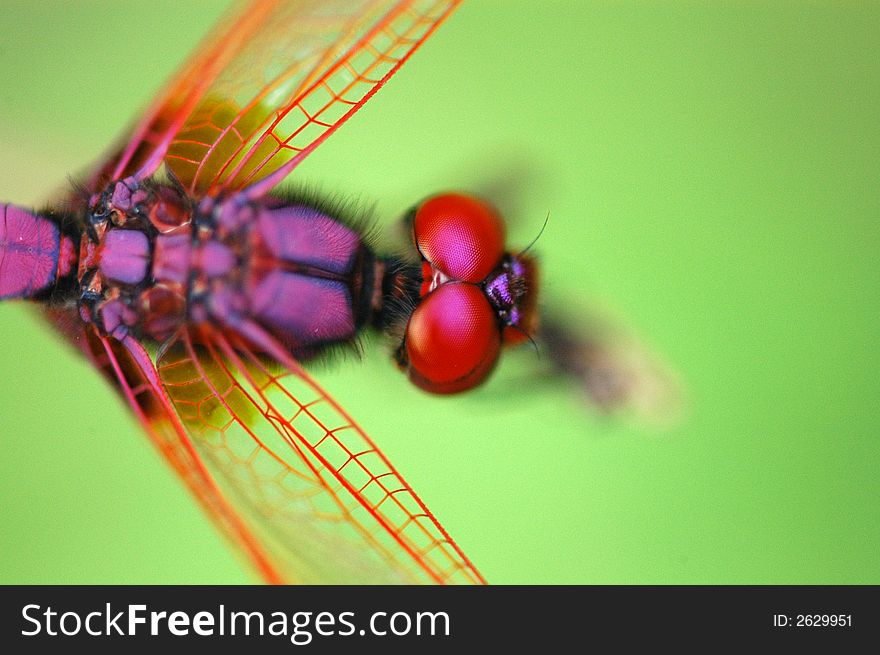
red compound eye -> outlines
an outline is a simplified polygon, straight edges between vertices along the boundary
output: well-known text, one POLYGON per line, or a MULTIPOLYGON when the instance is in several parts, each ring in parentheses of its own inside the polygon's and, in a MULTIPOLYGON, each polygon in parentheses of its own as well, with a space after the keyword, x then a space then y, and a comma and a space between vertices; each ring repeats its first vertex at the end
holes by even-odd
POLYGON ((475 283, 483 281, 498 264, 503 254, 505 236, 503 223, 497 212, 489 205, 472 197, 458 194, 443 194, 428 199, 417 209, 414 219, 414 234, 416 245, 423 257, 452 279, 475 283))
POLYGON ((446 283, 428 295, 413 313, 407 326, 405 342, 411 382, 432 393, 454 393, 474 387, 484 380, 496 363, 500 348, 500 334, 492 308, 480 289, 474 285, 459 283, 446 283))

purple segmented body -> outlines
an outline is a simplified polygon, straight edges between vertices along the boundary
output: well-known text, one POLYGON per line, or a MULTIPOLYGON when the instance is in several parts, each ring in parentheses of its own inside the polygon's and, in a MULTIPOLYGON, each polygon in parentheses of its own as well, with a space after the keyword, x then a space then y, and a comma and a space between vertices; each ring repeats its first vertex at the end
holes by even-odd
MULTIPOLYGON (((68 254, 71 249, 69 241, 64 242, 58 225, 47 217, 40 216, 13 205, 0 205, 0 299, 37 296, 53 285, 59 273, 59 261, 66 250, 68 254)), ((62 264, 69 264, 68 260, 62 260, 62 264)))
POLYGON ((174 186, 126 179, 113 184, 89 202, 87 215, 68 221, 79 226, 79 256, 62 258, 64 240, 57 220, 5 205, 2 242, 3 265, 11 271, 2 275, 1 297, 32 297, 49 288, 67 288, 66 300, 76 297, 83 320, 96 324, 103 332, 120 339, 129 334, 162 342, 169 340, 183 324, 209 322, 234 331, 251 322, 261 326, 297 357, 307 357, 326 345, 352 340, 363 325, 384 320, 389 295, 415 294, 416 276, 401 264, 377 257, 356 231, 313 204, 266 197, 259 201, 244 200, 242 196, 196 201, 174 186), (66 269, 61 273, 59 261, 64 261, 66 269))

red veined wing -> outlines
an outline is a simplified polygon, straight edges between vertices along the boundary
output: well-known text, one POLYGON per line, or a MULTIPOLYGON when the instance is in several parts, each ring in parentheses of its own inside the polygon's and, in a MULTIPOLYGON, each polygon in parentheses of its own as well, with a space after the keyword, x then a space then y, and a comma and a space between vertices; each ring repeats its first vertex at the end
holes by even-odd
POLYGON ((214 521, 268 583, 485 583, 484 579, 395 469, 356 423, 294 362, 285 368, 253 352, 243 341, 204 326, 196 339, 187 331, 154 362, 142 345, 129 336, 123 343, 78 320, 75 309, 50 309, 43 312, 114 385, 138 417, 153 442, 214 521))
POLYGON ((130 338, 123 344, 111 337, 100 335, 93 325, 82 323, 75 309, 44 308, 42 314, 100 370, 132 408, 152 442, 180 476, 213 521, 239 549, 268 583, 281 583, 285 581, 274 567, 232 507, 219 490, 201 462, 162 388, 149 355, 139 343, 130 338))
POLYGON ((152 174, 163 161, 191 193, 210 194, 247 188, 251 198, 263 194, 280 181, 303 158, 362 105, 386 81, 450 13, 461 0, 255 0, 223 22, 206 38, 194 59, 172 81, 164 94, 149 110, 114 164, 101 171, 117 179, 132 175, 142 178, 152 174))
POLYGON ((187 330, 155 362, 140 343, 128 336, 124 342, 99 334, 93 325, 81 323, 75 308, 45 308, 42 313, 109 379, 138 417, 151 440, 178 473, 207 513, 268 583, 485 583, 484 579, 392 465, 354 420, 292 360, 286 368, 254 353, 245 342, 203 325, 197 339, 187 330))
POLYGON ((242 339, 203 325, 196 334, 187 332, 156 361, 163 389, 174 406, 193 448, 211 477, 282 580, 311 583, 481 583, 483 579, 421 501, 359 426, 294 361, 282 366, 254 352, 242 339))

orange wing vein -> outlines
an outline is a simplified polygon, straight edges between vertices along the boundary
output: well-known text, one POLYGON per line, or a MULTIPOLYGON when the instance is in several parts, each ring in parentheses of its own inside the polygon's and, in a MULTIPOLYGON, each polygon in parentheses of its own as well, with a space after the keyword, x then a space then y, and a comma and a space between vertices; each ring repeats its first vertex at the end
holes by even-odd
POLYGON ((199 458, 254 540, 261 545, 273 567, 284 580, 308 583, 480 583, 485 581, 364 431, 294 362, 285 367, 255 353, 239 339, 203 325, 196 334, 185 333, 157 362, 159 377, 199 458))
POLYGON ((370 98, 456 7, 461 0, 299 0, 257 0, 225 20, 206 38, 194 60, 172 80, 166 91, 147 113, 113 168, 112 177, 148 177, 164 162, 190 192, 215 194, 247 188, 251 198, 265 193, 370 98))

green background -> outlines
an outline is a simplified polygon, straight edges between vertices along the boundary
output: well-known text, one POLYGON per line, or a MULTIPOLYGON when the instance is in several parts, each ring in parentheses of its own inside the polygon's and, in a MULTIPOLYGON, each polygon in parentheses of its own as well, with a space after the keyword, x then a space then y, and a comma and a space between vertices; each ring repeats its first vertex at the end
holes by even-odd
MULTIPOLYGON (((316 374, 365 426, 491 583, 880 583, 878 495, 878 216, 880 81, 880 4, 845 2, 474 2, 467 3, 355 118, 304 162, 291 178, 374 206, 381 225, 389 225, 417 199, 445 187, 490 191, 512 218, 512 242, 525 245, 552 213, 539 245, 548 304, 604 308, 680 375, 686 399, 682 420, 663 431, 633 420, 598 418, 573 387, 544 379, 521 385, 536 367, 533 353, 509 356, 486 389, 466 398, 429 398, 409 386, 376 342, 360 363, 351 358, 316 374)), ((21 305, 0 308, 0 582, 236 583, 255 580, 209 524, 106 385, 21 305)), ((39 206, 106 148, 151 97, 220 13, 223 5, 204 3, 4 2, 0 11, 0 199, 39 206)))

